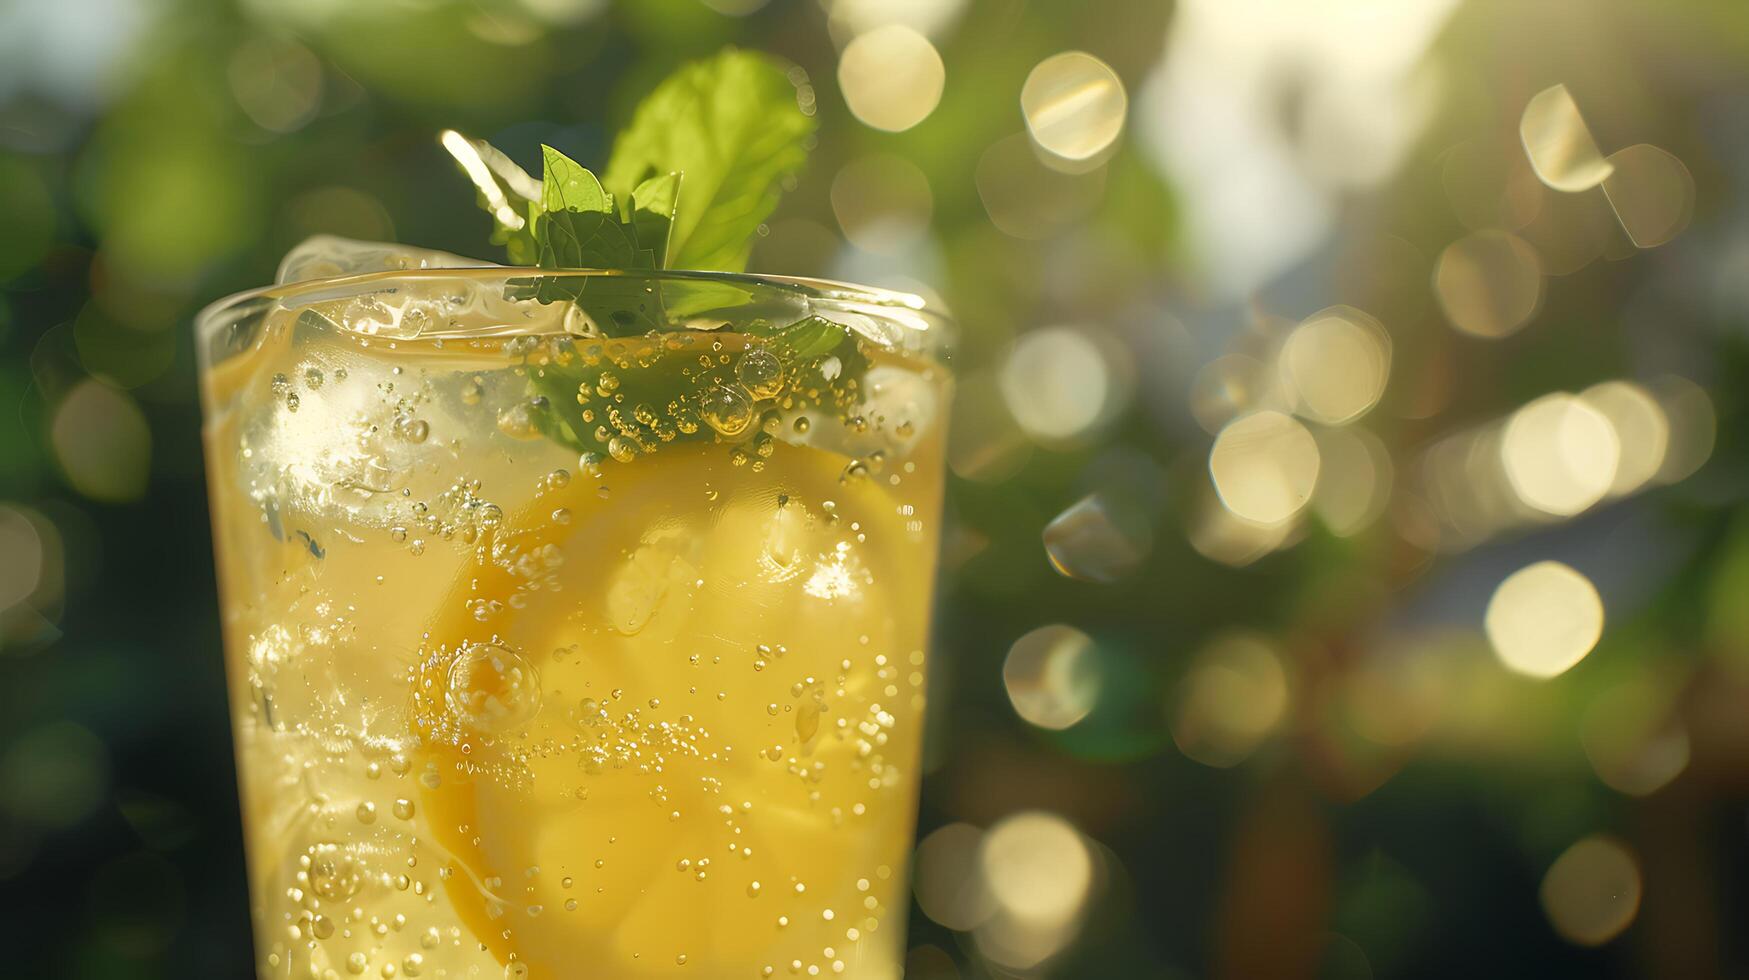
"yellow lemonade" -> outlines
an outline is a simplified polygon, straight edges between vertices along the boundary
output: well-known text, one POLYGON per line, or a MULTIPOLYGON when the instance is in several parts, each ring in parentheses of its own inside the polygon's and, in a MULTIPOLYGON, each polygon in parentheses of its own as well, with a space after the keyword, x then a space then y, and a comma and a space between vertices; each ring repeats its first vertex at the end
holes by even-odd
POLYGON ((431 270, 293 284, 228 302, 205 314, 201 328, 207 451, 259 969, 261 977, 636 978, 640 977, 900 976, 925 686, 928 621, 939 526, 947 373, 929 356, 931 318, 906 298, 814 284, 657 274, 616 325, 608 306, 541 297, 510 270, 431 270))

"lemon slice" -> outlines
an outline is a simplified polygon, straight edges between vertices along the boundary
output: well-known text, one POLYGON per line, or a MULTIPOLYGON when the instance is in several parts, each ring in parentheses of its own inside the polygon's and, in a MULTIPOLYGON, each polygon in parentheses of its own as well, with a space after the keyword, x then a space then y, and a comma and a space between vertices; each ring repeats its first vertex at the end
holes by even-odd
POLYGON ((924 640, 932 553, 906 532, 891 500, 870 479, 843 481, 844 459, 805 447, 781 446, 757 474, 722 446, 676 446, 607 473, 608 499, 587 479, 549 492, 480 543, 481 560, 453 588, 426 637, 415 679, 414 715, 424 744, 423 807, 434 843, 451 856, 444 883, 463 921, 514 975, 543 980, 681 975, 754 977, 814 966, 823 975, 895 975, 897 927, 880 934, 881 913, 896 901, 914 806, 918 691, 896 665, 924 640))

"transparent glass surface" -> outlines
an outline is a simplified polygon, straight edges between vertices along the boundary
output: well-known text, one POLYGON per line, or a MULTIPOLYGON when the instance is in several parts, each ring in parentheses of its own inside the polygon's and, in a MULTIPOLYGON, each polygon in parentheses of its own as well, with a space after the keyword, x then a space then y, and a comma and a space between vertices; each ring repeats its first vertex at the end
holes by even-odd
POLYGON ((941 360, 944 322, 914 297, 819 282, 687 273, 623 274, 433 268, 310 280, 248 293, 209 307, 198 323, 211 499, 260 976, 265 977, 899 977, 925 694, 926 642, 940 522, 948 375, 941 360))

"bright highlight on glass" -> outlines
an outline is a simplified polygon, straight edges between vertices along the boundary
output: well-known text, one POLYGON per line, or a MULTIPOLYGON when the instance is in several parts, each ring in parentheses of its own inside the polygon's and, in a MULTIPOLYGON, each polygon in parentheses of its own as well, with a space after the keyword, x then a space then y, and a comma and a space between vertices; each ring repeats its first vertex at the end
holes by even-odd
POLYGON ((1557 561, 1542 561, 1517 571, 1501 582, 1488 603, 1484 620, 1485 632, 1498 658, 1512 671, 1541 679, 1556 677, 1580 662, 1600 640, 1604 623, 1603 601, 1589 579, 1571 567, 1557 561))
POLYGON ((1376 319, 1353 307, 1335 306, 1314 315, 1301 322, 1287 337, 1278 356, 1279 377, 1299 416, 1328 425, 1341 425, 1360 417, 1376 405, 1383 393, 1390 371, 1391 351, 1390 338, 1376 319))
POLYGON ((1572 96, 1565 85, 1555 85, 1535 95, 1526 106, 1521 117, 1519 129, 1524 148, 1537 175, 1546 184, 1555 190, 1572 193, 1596 187, 1612 174, 1613 167, 1599 150, 1572 96))
POLYGON ((1089 636, 1071 626, 1055 624, 1036 629, 1022 636, 1011 646, 1002 669, 1004 687, 1017 714, 1031 725, 1050 730, 1065 730, 1084 719, 1096 704, 1101 688, 1096 646, 1089 636))
POLYGON ((1627 843, 1609 835, 1594 835, 1578 841, 1561 854, 1545 874, 1540 889, 1540 901, 1553 929, 1569 942, 1584 946, 1597 946, 1612 940, 1636 919, 1642 895, 1642 879, 1638 859, 1627 843))
POLYGON ((1085 52, 1072 51, 1048 57, 1033 68, 1022 87, 1021 104, 1028 131, 1036 145, 1045 152, 1047 165, 1075 173, 1097 165, 1115 145, 1124 127, 1128 100, 1122 81, 1108 64, 1085 52))
POLYGON ((941 57, 927 37, 910 27, 899 24, 889 24, 856 36, 843 51, 838 68, 838 82, 850 111, 862 122, 874 128, 897 133, 911 128, 926 119, 940 101, 945 81, 945 70, 941 57))
POLYGON ((1216 439, 1210 453, 1209 471, 1222 503, 1238 518, 1269 527, 1287 522, 1305 508, 1314 490, 1320 469, 1320 456, 1317 444, 1310 432, 1294 418, 1276 410, 1264 410, 1241 417, 1226 426, 1216 439))

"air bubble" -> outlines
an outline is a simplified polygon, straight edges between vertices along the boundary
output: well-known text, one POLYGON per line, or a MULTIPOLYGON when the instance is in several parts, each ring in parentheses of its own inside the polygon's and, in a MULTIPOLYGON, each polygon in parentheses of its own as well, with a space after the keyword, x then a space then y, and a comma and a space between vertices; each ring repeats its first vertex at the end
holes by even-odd
POLYGON ((458 656, 448 669, 446 701, 451 712, 472 728, 487 733, 505 732, 526 723, 539 712, 541 699, 540 681, 535 668, 521 655, 504 647, 491 644, 474 644, 458 656))
POLYGON ((526 440, 537 438, 540 434, 539 420, 540 410, 532 400, 518 402, 508 406, 498 414, 496 424, 499 431, 513 439, 526 440))
POLYGON ((430 429, 429 425, 425 420, 408 418, 397 419, 396 431, 403 440, 415 444, 422 443, 428 438, 430 429))
POLYGON ((746 431, 753 421, 753 405, 746 392, 740 388, 717 384, 701 394, 701 418, 721 435, 728 437, 737 436, 746 431))
POLYGON ((321 842, 311 847, 309 852, 310 864, 308 872, 311 888, 319 897, 335 901, 343 901, 357 894, 363 882, 363 874, 356 861, 339 844, 332 842, 321 842))
POLYGON ((773 398, 783 392, 785 379, 783 365, 773 353, 761 347, 751 349, 743 353, 735 367, 736 377, 754 398, 763 400, 773 398))

